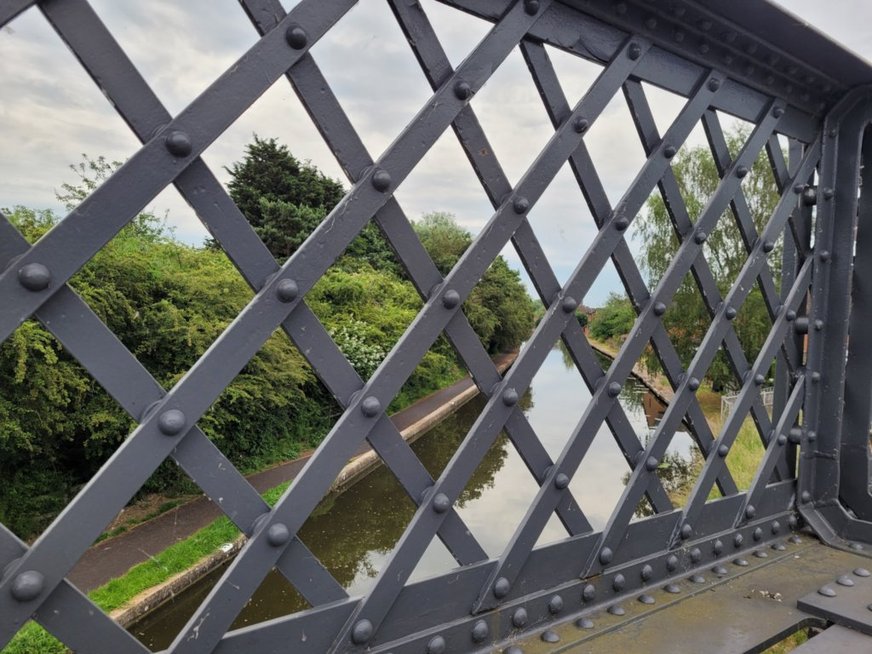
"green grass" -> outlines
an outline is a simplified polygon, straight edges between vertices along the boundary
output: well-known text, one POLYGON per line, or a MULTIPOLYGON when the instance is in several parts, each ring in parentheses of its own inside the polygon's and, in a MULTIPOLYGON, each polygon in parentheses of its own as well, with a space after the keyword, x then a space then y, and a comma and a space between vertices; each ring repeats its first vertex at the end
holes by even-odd
MULTIPOLYGON (((236 539, 240 531, 225 517, 221 517, 188 538, 173 545, 151 559, 131 568, 127 573, 90 592, 89 596, 102 610, 109 612, 122 606, 136 595, 165 581, 171 577, 188 569, 205 557, 213 553, 222 545, 236 539)), ((67 648, 38 625, 30 621, 3 650, 1 654, 67 654, 67 648)), ((291 482, 286 482, 264 493, 263 497, 268 504, 273 505, 291 482)))

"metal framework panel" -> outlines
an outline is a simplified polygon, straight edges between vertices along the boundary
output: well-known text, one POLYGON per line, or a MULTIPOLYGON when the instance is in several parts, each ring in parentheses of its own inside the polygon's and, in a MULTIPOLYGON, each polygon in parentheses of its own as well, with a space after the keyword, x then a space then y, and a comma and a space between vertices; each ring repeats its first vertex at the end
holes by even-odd
POLYGON ((162 462, 170 456, 248 537, 243 548, 167 651, 180 654, 253 651, 344 652, 468 651, 487 648, 585 607, 664 585, 696 568, 710 568, 786 537, 804 517, 829 543, 870 542, 868 475, 868 394, 842 429, 841 403, 846 375, 868 380, 868 363, 845 370, 847 327, 857 309, 851 347, 860 354, 863 298, 849 288, 861 288, 868 264, 854 266, 855 227, 869 200, 857 194, 861 153, 842 156, 866 122, 867 97, 848 90, 872 79, 866 66, 829 44, 820 63, 788 44, 787 17, 762 1, 756 10, 778 20, 771 43, 731 9, 709 1, 660 3, 589 0, 443 0, 443 4, 493 23, 476 48, 454 69, 421 4, 386 0, 433 93, 382 153, 369 152, 309 50, 355 5, 354 0, 302 0, 287 13, 277 0, 241 0, 240 19, 250 21, 259 38, 247 52, 176 116, 170 114, 86 0, 7 1, 0 4, 0 27, 23 11, 41 12, 143 145, 123 166, 32 246, 5 217, 0 222, 0 339, 7 339, 25 319, 39 319, 138 424, 129 437, 39 538, 29 547, 0 525, 0 646, 32 618, 78 652, 143 652, 147 650, 65 579, 76 561, 162 462), (68 284, 69 279, 170 183, 184 197, 254 291, 253 299, 173 388, 162 388, 68 284), (347 194, 293 256, 275 261, 202 158, 203 151, 280 77, 285 76, 352 185, 347 194), (344 411, 294 483, 271 509, 197 425, 202 415, 279 327, 302 353, 344 411), (378 225, 424 302, 418 315, 373 376, 361 380, 306 302, 307 293, 370 221, 378 225), (350 456, 366 439, 418 507, 369 593, 351 598, 297 535, 350 456), (451 271, 442 277, 393 194, 450 127, 494 209, 486 226, 451 271), (445 334, 488 402, 440 476, 432 478, 384 412, 435 340, 445 334), (509 243, 516 249, 545 309, 543 317, 513 366, 503 376, 496 370, 461 307, 495 256, 509 243), (472 101, 508 56, 521 53, 554 132, 515 185, 505 175, 472 101), (500 431, 505 430, 539 488, 503 553, 490 560, 453 506, 500 431), (560 453, 550 456, 517 403, 557 340, 562 340, 593 398, 560 453), (562 285, 527 217, 548 186, 568 163, 598 230, 562 285), (611 366, 603 370, 573 313, 606 265, 614 265, 638 317, 611 366), (595 531, 568 487, 604 423, 630 466, 626 489, 604 528, 595 531), (624 97, 646 158, 619 198, 612 203, 585 139, 615 97, 624 97), (617 398, 625 379, 649 346, 655 352, 675 395, 649 441, 640 442, 617 398), (647 284, 626 235, 652 193, 662 196, 680 247, 659 283, 647 284), (700 215, 691 217, 670 162, 698 125, 703 128, 720 180, 700 215), (273 567, 280 571, 314 608, 249 628, 229 631, 236 616, 273 567), (684 365, 661 319, 687 276, 692 278, 711 320, 692 361, 684 365), (685 506, 674 507, 655 472, 681 423, 687 424, 705 462, 685 506), (706 422, 695 392, 719 351, 725 352, 740 392, 718 434, 706 422), (734 220, 747 252, 739 275, 727 289, 719 288, 704 249, 709 234, 724 220, 734 220), (766 451, 749 490, 740 492, 725 462, 746 417, 751 416, 766 451), (767 156, 780 198, 762 230, 752 220, 741 182, 761 153, 767 156), (732 322, 756 284, 772 319, 768 337, 750 361, 732 322), (582 98, 572 105, 554 72, 552 48, 592 61, 601 71, 582 98), (459 569, 424 582, 408 583, 416 564, 434 537, 443 540, 459 569), (662 134, 651 111, 648 84, 682 95, 684 105, 662 134), (752 124, 741 150, 730 153, 721 122, 728 113, 752 124), (775 411, 764 408, 760 385, 773 360, 777 359, 775 411), (566 539, 540 548, 536 543, 552 514, 564 524, 566 539), (782 242, 781 276, 777 280, 768 261, 777 241, 782 242), (634 522, 636 507, 646 497, 655 515, 634 522), (841 448, 866 455, 841 462, 841 448))

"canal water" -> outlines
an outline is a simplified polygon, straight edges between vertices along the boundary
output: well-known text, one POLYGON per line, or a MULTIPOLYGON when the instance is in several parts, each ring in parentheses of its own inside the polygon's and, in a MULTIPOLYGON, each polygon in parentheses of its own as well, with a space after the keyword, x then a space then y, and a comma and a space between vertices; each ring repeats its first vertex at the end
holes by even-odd
MULTIPOLYGON (((416 509, 391 473, 380 467, 344 492, 326 497, 301 529, 300 537, 351 596, 364 593, 372 585, 416 509)), ((498 557, 521 520, 538 487, 511 443, 504 435, 496 441, 454 507, 490 557, 498 557)), ((553 349, 519 404, 551 457, 557 457, 590 400, 590 394, 562 347, 553 349)), ((595 530, 603 527, 620 497, 629 467, 605 425, 598 432, 582 464, 569 486, 595 530)), ((223 566, 129 628, 142 642, 155 651, 167 647, 224 571, 223 566)), ((438 477, 485 403, 479 396, 413 443, 412 447, 434 478, 438 477)), ((280 575, 273 570, 232 626, 238 628, 307 608, 308 604, 280 575)), ((640 382, 631 377, 618 397, 643 444, 665 408, 640 382)), ((414 571, 412 581, 451 570, 456 564, 442 543, 435 538, 414 571)), ((678 469, 690 462, 691 440, 682 431, 675 436, 669 452, 678 469)), ((540 545, 567 537, 566 531, 553 515, 539 540, 540 545)), ((661 476, 674 478, 677 470, 664 468, 661 476)))

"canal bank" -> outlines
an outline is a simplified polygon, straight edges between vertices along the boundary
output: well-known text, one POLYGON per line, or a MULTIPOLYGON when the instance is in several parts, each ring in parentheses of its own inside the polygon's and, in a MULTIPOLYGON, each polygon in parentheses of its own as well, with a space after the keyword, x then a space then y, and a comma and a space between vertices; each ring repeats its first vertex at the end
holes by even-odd
MULTIPOLYGON (((133 567, 155 557, 168 548, 189 538, 221 516, 220 510, 206 497, 200 497, 139 525, 116 537, 102 541, 88 550, 71 573, 70 579, 79 588, 87 592, 123 575, 133 567)), ((232 557, 246 540, 241 536, 198 561, 191 567, 142 592, 111 613, 112 617, 125 626, 134 621, 232 557)), ((412 442, 479 394, 471 379, 467 377, 418 401, 392 416, 391 420, 406 440, 412 442)), ((305 465, 314 451, 310 451, 298 458, 248 476, 248 480, 259 493, 263 493, 293 479, 305 465)), ((342 470, 332 490, 340 491, 350 486, 377 466, 379 458, 368 446, 363 446, 342 470)), ((502 374, 517 357, 517 352, 494 356, 494 364, 502 374)))

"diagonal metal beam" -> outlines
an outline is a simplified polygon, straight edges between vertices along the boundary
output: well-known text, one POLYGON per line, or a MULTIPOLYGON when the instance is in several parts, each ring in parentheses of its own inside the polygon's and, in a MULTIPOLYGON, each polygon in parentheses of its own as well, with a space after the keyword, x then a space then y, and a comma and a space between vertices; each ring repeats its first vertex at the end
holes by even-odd
MULTIPOLYGON (((503 171, 492 145, 488 140, 470 104, 462 110, 452 126, 464 152, 494 208, 498 207, 502 198, 509 196, 512 192, 511 184, 503 171)), ((454 71, 421 6, 390 0, 388 1, 430 85, 437 89, 444 78, 454 71)), ((560 285, 528 221, 525 217, 512 237, 512 241, 544 305, 548 306, 552 300, 560 291, 560 285)), ((578 322, 570 320, 561 336, 579 372, 591 393, 604 373, 578 322)), ((636 464, 636 457, 643 448, 621 405, 617 403, 605 420, 630 468, 636 464)), ((674 508, 658 477, 654 479, 646 493, 656 513, 674 508)), ((510 438, 513 419, 507 422, 510 438)), ((527 45, 526 41, 521 43, 522 51, 527 45)), ((570 113, 567 103, 565 113, 570 113)), ((548 465, 553 464, 549 456, 548 465)), ((583 142, 579 149, 584 149, 583 142)))

